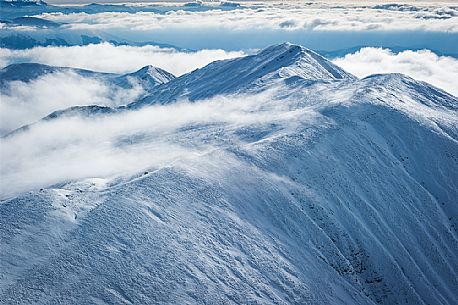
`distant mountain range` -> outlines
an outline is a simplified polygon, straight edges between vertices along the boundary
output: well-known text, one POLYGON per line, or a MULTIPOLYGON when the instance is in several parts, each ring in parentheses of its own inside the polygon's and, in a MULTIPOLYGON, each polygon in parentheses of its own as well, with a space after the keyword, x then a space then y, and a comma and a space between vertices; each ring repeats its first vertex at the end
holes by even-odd
POLYGON ((47 3, 41 0, 0 0, 0 6, 3 7, 21 7, 40 6, 45 6, 48 4, 47 3))

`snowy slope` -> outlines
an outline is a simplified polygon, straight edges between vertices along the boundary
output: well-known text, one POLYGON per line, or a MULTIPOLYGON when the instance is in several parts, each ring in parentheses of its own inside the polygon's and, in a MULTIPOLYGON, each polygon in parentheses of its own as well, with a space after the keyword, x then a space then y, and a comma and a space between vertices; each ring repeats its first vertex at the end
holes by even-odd
MULTIPOLYGON (((238 79, 252 83, 234 85, 239 91, 262 79, 273 81, 276 90, 268 94, 233 96, 185 105, 172 104, 144 110, 156 115, 145 125, 136 125, 142 111, 118 111, 111 114, 113 122, 124 122, 113 138, 95 138, 102 151, 115 149, 134 156, 149 155, 152 161, 160 151, 159 146, 168 142, 188 152, 178 156, 166 149, 161 162, 138 168, 137 173, 129 175, 92 171, 86 177, 72 176, 72 159, 55 159, 53 164, 44 162, 46 156, 38 155, 43 164, 28 164, 52 175, 50 168, 66 167, 66 178, 40 185, 28 192, 10 193, 14 181, 20 181, 26 173, 33 174, 34 168, 22 168, 10 154, 27 154, 13 149, 35 136, 43 143, 30 154, 40 154, 42 147, 52 146, 56 154, 62 154, 75 139, 75 131, 56 133, 50 138, 38 134, 64 119, 59 116, 32 126, 24 132, 1 140, 8 149, 3 157, 11 161, 1 180, 11 182, 9 190, 2 188, 2 195, 10 198, 0 203, 0 301, 5 304, 337 304, 456 304, 458 279, 458 206, 458 133, 457 98, 429 85, 398 74, 378 75, 359 80, 341 71, 322 68, 328 63, 321 59, 309 69, 304 65, 303 71, 289 61, 266 73, 256 72, 256 76, 238 75, 238 79), (172 118, 173 128, 161 126, 172 118), (293 73, 295 82, 285 82, 293 73)), ((211 87, 207 76, 196 71, 209 92, 227 92, 217 82, 211 87)), ((231 69, 222 81, 235 82, 236 77, 231 69)), ((198 77, 191 74, 186 77, 200 89, 198 77)), ((101 122, 111 129, 110 116, 105 113, 101 122)), ((193 95, 191 85, 186 83, 187 88, 178 92, 193 95)), ((87 164, 93 164, 88 150, 87 164)))

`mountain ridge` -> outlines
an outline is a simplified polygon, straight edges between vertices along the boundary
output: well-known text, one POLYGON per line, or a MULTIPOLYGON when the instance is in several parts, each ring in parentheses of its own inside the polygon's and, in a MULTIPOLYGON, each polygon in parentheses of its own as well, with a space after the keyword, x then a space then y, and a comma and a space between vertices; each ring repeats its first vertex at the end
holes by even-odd
POLYGON ((175 79, 167 85, 160 86, 143 100, 131 103, 128 107, 135 108, 154 103, 170 103, 179 98, 186 98, 192 100, 208 98, 220 94, 230 94, 242 90, 255 90, 257 86, 262 88, 272 82, 295 77, 310 81, 332 81, 345 80, 350 81, 358 79, 333 64, 318 54, 304 47, 287 43, 266 47, 257 54, 232 59, 215 61, 202 68, 190 72, 175 79))
MULTIPOLYGON (((415 80, 405 75, 397 73, 381 74, 375 74, 360 80, 336 66, 312 51, 300 46, 285 43, 267 48, 255 55, 226 60, 217 61, 179 77, 159 68, 151 66, 146 66, 134 72, 122 75, 75 69, 81 73, 98 75, 114 79, 113 83, 119 86, 127 88, 131 85, 129 80, 132 76, 144 87, 148 95, 135 102, 117 108, 103 107, 106 111, 97 111, 94 115, 126 111, 153 104, 169 104, 181 99, 206 99, 222 94, 235 95, 241 90, 252 94, 285 85, 289 90, 287 94, 291 94, 311 86, 332 86, 326 90, 336 90, 356 88, 367 98, 367 92, 377 89, 392 95, 401 95, 407 92, 412 93, 418 91, 413 99, 417 102, 426 103, 430 106, 438 107, 444 107, 450 110, 456 110, 458 104, 455 97, 427 83, 415 80), (253 73, 256 77, 248 77, 251 81, 248 85, 243 82, 245 70, 252 67, 248 65, 242 68, 242 74, 231 74, 227 85, 224 71, 234 72, 226 66, 241 62, 246 57, 248 61, 258 63, 258 69, 253 73), (274 67, 264 71, 265 59, 271 53, 275 55, 267 61, 275 63, 274 67), (326 75, 325 79, 312 79, 317 77, 316 73, 321 76, 326 75), (305 65, 302 61, 304 53, 307 54, 305 65), (232 86, 234 80, 241 84, 232 86), (215 80, 214 76, 219 74, 219 78, 215 80), (285 53, 291 56, 285 59, 285 53), (334 82, 337 87, 332 89, 334 82), (227 90, 228 83, 232 85, 227 90), (146 75, 147 81, 142 80, 146 75), (310 65, 313 69, 307 70, 310 65), (431 96, 436 97, 432 101, 431 96), (216 65, 217 69, 212 68, 216 65)), ((91 106, 79 106, 55 111, 44 119, 48 120, 64 115, 84 115, 91 111, 91 106)), ((73 69, 34 64, 23 64, 33 66, 37 65, 43 70, 73 69)), ((7 68, 0 70, 0 77, 2 72, 7 68)), ((22 126, 17 131, 23 130, 22 126)), ((31 76, 35 74, 28 72, 31 76)))
MULTIPOLYGON (((251 80, 250 86, 241 85, 234 90, 218 88, 225 75, 210 83, 214 73, 232 73, 235 69, 223 69, 230 61, 220 62, 157 86, 157 92, 175 88, 167 103, 152 103, 152 107, 73 107, 53 113, 38 123, 1 140, 7 162, 2 169, 2 177, 8 184, 1 184, 0 220, 0 299, 8 303, 123 304, 336 304, 349 305, 454 304, 458 297, 458 206, 458 98, 430 85, 399 74, 374 75, 360 80, 321 66, 311 74, 326 75, 325 79, 310 79, 310 71, 298 71, 304 62, 282 71, 288 59, 280 58, 271 70, 262 68, 263 57, 249 57, 248 62, 261 62, 261 72, 247 65, 240 68, 242 75, 229 74, 225 86, 236 80, 251 80), (179 101, 187 96, 208 98, 190 103, 179 101), (195 93, 184 90, 195 83, 195 93), (255 73, 246 75, 244 68, 255 73), (40 177, 30 181, 25 177, 40 177)), ((150 67, 139 74, 148 74, 150 67)))
MULTIPOLYGON (((273 119, 190 123, 158 135, 154 130, 143 129, 122 135, 124 146, 115 146, 116 150, 126 151, 129 146, 143 140, 155 147, 163 141, 203 150, 143 169, 132 176, 67 179, 49 186, 41 186, 1 202, 0 207, 0 232, 2 269, 0 295, 10 303, 22 301, 75 304, 99 302, 114 304, 132 303, 193 304, 202 302, 236 304, 250 302, 256 304, 453 304, 458 297, 456 290, 458 261, 457 208, 455 203, 458 187, 457 138, 440 132, 438 123, 457 131, 456 109, 437 104, 436 99, 446 93, 423 90, 420 82, 411 84, 401 75, 381 75, 353 82, 325 82, 303 87, 286 87, 279 95, 290 94, 280 101, 269 96, 252 102, 255 106, 246 113, 263 114, 262 107, 283 106, 273 119), (429 102, 409 102, 422 94, 429 102), (399 79, 407 81, 402 87, 391 88, 399 79)), ((63 132, 49 140, 54 150, 65 137, 63 132)), ((457 98, 447 94, 449 104, 458 105, 457 98)), ((249 103, 247 95, 238 105, 249 103)), ((97 141, 99 146, 111 141, 97 141)))

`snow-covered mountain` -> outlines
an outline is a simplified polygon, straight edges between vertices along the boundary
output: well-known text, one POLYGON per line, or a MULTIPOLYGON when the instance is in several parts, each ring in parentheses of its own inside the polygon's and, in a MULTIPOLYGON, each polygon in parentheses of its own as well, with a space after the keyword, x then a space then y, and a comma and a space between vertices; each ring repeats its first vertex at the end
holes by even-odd
MULTIPOLYGON (((125 74, 103 73, 66 67, 57 67, 33 63, 21 63, 10 65, 0 70, 0 108, 0 136, 4 136, 19 128, 18 132, 27 129, 24 125, 33 123, 46 116, 47 120, 58 115, 82 113, 82 114, 101 113, 98 109, 121 106, 146 96, 154 87, 173 79, 173 75, 161 69, 150 66, 144 67, 135 72, 125 74), (47 91, 48 86, 53 88, 47 91), (86 110, 84 106, 90 106, 86 110)), ((115 113, 114 109, 108 110, 115 113)))
POLYGON ((43 1, 39 0, 35 1, 36 0, 1 0, 0 3, 0 7, 7 8, 27 7, 43 6, 47 6, 47 3, 43 1))
POLYGON ((340 80, 355 80, 356 78, 312 51, 301 46, 286 43, 266 48, 256 55, 214 62, 206 66, 184 75, 163 86, 158 87, 147 97, 140 101, 132 103, 130 107, 137 108, 146 104, 163 103, 169 103, 181 98, 186 98, 192 100, 207 98, 220 94, 230 94, 238 92, 250 92, 262 90, 283 80, 300 80, 312 82, 322 82, 340 80))
POLYGON ((159 85, 164 84, 174 79, 175 77, 174 75, 164 70, 153 66, 150 65, 143 67, 137 71, 120 76, 113 82, 118 85, 123 87, 127 87, 131 86, 132 82, 139 83, 146 90, 150 90, 155 87, 159 85))
POLYGON ((96 72, 88 70, 72 68, 68 67, 59 67, 36 63, 18 63, 16 64, 12 64, 0 69, 0 86, 7 86, 10 82, 14 81, 29 82, 45 75, 60 72, 72 72, 78 74, 82 76, 88 77, 105 78, 103 77, 112 78, 119 76, 114 74, 96 72))
POLYGON ((257 55, 214 63, 151 89, 149 97, 126 108, 100 110, 103 116, 76 111, 86 128, 82 136, 72 129, 56 132, 59 122, 69 118, 57 115, 1 140, 8 166, 2 168, 2 194, 5 199, 0 204, 0 301, 5 304, 433 304, 456 304, 458 297, 458 205, 458 99, 442 90, 399 74, 376 75, 359 80, 311 51, 299 46, 284 44, 265 49, 257 55), (83 155, 67 154, 74 145, 99 132, 104 125, 104 135, 89 143, 83 155), (93 160, 90 148, 98 145, 108 160, 116 153, 123 153, 117 164, 103 167, 105 159, 93 160), (37 145, 31 152, 19 149, 33 138, 37 145), (137 169, 136 173, 122 174, 127 162, 137 169), (15 158, 35 158, 24 167, 15 158), (23 179, 41 175, 37 185, 23 179), (165 143, 185 152, 178 155, 168 146, 160 150, 165 143), (89 167, 83 176, 77 165, 89 167), (195 103, 172 103, 187 98, 195 103), (60 158, 46 156, 49 149, 60 158), (41 133, 47 130, 52 130, 52 138, 41 133), (66 169, 54 177, 54 170, 62 168, 66 169), (120 122, 123 126, 107 136, 120 122), (160 162, 152 162, 162 153, 160 162))
POLYGON ((12 64, 4 68, 0 69, 0 87, 4 87, 13 81, 29 82, 46 75, 59 72, 71 72, 86 77, 95 78, 100 79, 114 85, 120 86, 124 88, 131 88, 133 84, 139 84, 146 90, 150 90, 156 86, 167 82, 175 78, 174 75, 164 70, 150 65, 143 67, 137 71, 125 74, 105 73, 68 67, 58 67, 35 63, 19 63, 17 64, 12 64))

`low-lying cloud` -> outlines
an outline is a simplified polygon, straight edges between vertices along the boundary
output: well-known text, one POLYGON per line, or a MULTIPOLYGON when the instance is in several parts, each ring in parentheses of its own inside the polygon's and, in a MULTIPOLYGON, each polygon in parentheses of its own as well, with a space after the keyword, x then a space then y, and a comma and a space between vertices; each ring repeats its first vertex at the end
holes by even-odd
POLYGON ((155 46, 148 45, 139 47, 135 46, 117 46, 107 43, 103 43, 84 46, 54 47, 56 46, 42 47, 36 47, 31 49, 21 50, 12 50, 4 48, 0 48, 0 66, 5 66, 9 64, 21 62, 36 62, 56 66, 63 66, 87 69, 95 71, 106 72, 123 73, 132 72, 146 65, 152 65, 161 68, 178 76, 204 66, 213 61, 237 57, 244 55, 244 52, 229 52, 221 50, 202 50, 194 52, 179 51, 169 48, 162 48, 155 46))
POLYGON ((402 73, 418 80, 425 81, 457 96, 458 96, 458 59, 446 56, 439 56, 428 50, 413 51, 409 50, 398 53, 394 53, 388 49, 374 48, 364 48, 355 53, 346 55, 345 57, 336 59, 333 62, 349 72, 359 77, 365 77, 372 74, 381 73, 402 73))
MULTIPOLYGON (((272 131, 272 125, 280 125, 284 128, 294 128, 294 123, 317 119, 318 114, 311 108, 296 109, 286 100, 279 102, 271 91, 256 95, 220 97, 194 103, 183 102, 166 106, 153 106, 134 111, 127 111, 109 115, 94 116, 87 118, 75 116, 37 122, 28 130, 0 140, 1 150, 0 199, 26 191, 56 183, 93 177, 108 178, 122 174, 131 174, 144 170, 171 165, 175 160, 192 158, 222 147, 211 142, 220 139, 232 145, 241 139, 234 132, 264 124, 272 131)), ((48 74, 28 83, 14 82, 1 92, 0 114, 1 130, 7 130, 36 121, 52 111, 76 105, 114 105, 125 104, 141 93, 141 88, 118 90, 95 78, 85 78, 71 72, 48 74)), ((406 51, 396 54, 384 49, 367 48, 334 61, 348 71, 361 77, 374 73, 401 72, 421 80, 425 80, 457 95, 458 64, 456 59, 436 55, 429 51, 406 51)), ((138 51, 138 47, 117 47, 107 44, 82 47, 62 47, 38 48, 22 51, 8 51, 15 60, 26 55, 43 63, 65 66, 69 56, 76 67, 107 71, 111 64, 116 71, 131 72, 146 63, 118 63, 118 56, 109 57, 109 52, 103 54, 107 59, 101 63, 95 58, 83 58, 98 51, 123 49, 119 56, 136 56, 136 53, 127 55, 130 50, 138 51)), ((189 55, 172 52, 174 59, 169 61, 164 54, 164 62, 172 63, 189 55)), ((209 60, 205 55, 202 61, 209 60)))
MULTIPOLYGON (((108 178, 122 174, 132 174, 140 171, 168 166, 178 159, 190 159, 216 149, 213 142, 208 138, 209 134, 225 133, 219 135, 226 140, 237 139, 230 134, 244 127, 257 126, 267 123, 293 127, 296 119, 302 123, 314 117, 313 112, 306 110, 291 110, 286 102, 278 103, 269 91, 258 95, 246 96, 216 97, 210 100, 193 103, 184 102, 163 106, 152 106, 133 111, 126 111, 115 114, 88 117, 74 116, 65 116, 47 121, 40 121, 27 130, 9 137, 1 139, 1 175, 0 198, 5 198, 15 194, 61 182, 87 178, 108 178)), ((212 136, 213 141, 217 141, 218 137, 212 136)), ((219 143, 218 148, 225 147, 219 143)))
POLYGON ((99 79, 88 77, 84 77, 72 72, 55 72, 57 73, 48 74, 31 81, 27 83, 19 81, 10 82, 0 93, 0 136, 22 126, 36 121, 56 110, 64 109, 71 106, 94 105, 117 106, 127 104, 133 101, 143 93, 143 89, 140 85, 135 85, 130 89, 126 89, 111 85, 99 79))

